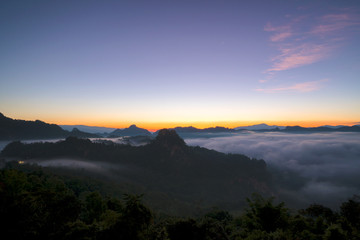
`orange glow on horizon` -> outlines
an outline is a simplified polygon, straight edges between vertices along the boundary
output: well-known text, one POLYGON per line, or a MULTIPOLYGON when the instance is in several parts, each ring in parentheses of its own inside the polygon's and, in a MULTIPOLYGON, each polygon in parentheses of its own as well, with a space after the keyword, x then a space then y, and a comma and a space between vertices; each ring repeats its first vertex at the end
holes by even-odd
POLYGON ((98 121, 81 122, 77 121, 64 121, 62 122, 54 122, 54 124, 63 125, 82 125, 103 127, 116 128, 126 128, 133 124, 134 124, 138 127, 146 129, 152 132, 165 128, 186 127, 190 127, 190 126, 201 129, 220 126, 221 127, 234 128, 244 126, 249 126, 253 125, 262 124, 282 126, 291 126, 312 127, 316 127, 326 125, 339 125, 352 126, 357 124, 354 120, 353 122, 349 121, 230 121, 198 122, 135 122, 128 122, 98 121))
POLYGON ((275 120, 271 119, 265 120, 250 120, 228 121, 161 121, 117 120, 112 120, 119 118, 115 116, 101 119, 97 116, 84 116, 78 117, 74 116, 61 119, 55 116, 50 116, 46 117, 42 116, 35 117, 31 116, 26 117, 20 114, 12 115, 3 114, 6 116, 13 119, 17 119, 33 121, 38 119, 44 122, 60 125, 82 125, 115 128, 126 128, 133 124, 134 124, 141 128, 144 128, 150 131, 156 131, 163 128, 188 127, 191 126, 201 129, 219 126, 222 127, 232 128, 260 124, 264 123, 268 125, 289 126, 316 127, 326 125, 341 125, 350 126, 360 124, 359 121, 346 119, 328 120, 275 120))

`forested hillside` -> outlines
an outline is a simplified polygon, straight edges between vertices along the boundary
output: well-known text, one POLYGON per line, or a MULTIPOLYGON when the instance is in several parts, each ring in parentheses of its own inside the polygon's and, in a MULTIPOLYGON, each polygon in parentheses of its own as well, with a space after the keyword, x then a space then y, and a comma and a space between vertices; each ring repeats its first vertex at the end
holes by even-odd
POLYGON ((360 239, 360 199, 356 196, 343 203, 337 212, 333 211, 325 206, 314 204, 305 209, 298 211, 288 209, 284 203, 275 203, 273 198, 264 198, 256 194, 247 199, 247 205, 242 214, 233 215, 226 211, 216 208, 196 217, 187 217, 183 218, 160 215, 142 203, 142 197, 138 195, 125 195, 120 199, 103 195, 96 191, 84 181, 77 181, 52 174, 46 173, 40 168, 30 170, 19 165, 10 164, 0 171, 0 223, 3 239, 83 239, 170 240, 202 240, 281 239, 289 240, 296 239, 302 240, 323 239, 360 239))
POLYGON ((178 136, 174 130, 161 130, 155 140, 149 144, 137 147, 110 143, 94 143, 88 140, 70 137, 63 141, 55 143, 40 143, 24 144, 20 142, 14 142, 10 144, 1 152, 4 157, 17 157, 26 163, 36 159, 40 162, 58 158, 77 159, 98 165, 104 171, 98 172, 88 172, 88 176, 105 178, 113 182, 128 184, 141 187, 148 192, 155 192, 168 198, 177 201, 189 203, 195 210, 195 206, 220 206, 230 210, 238 211, 242 209, 245 203, 244 198, 255 191, 268 196, 272 195, 271 174, 267 171, 265 162, 261 160, 251 159, 246 156, 238 154, 226 154, 198 147, 190 147, 178 136))
POLYGON ((94 137, 98 137, 98 135, 84 132, 80 131, 75 128, 71 131, 67 131, 55 124, 49 124, 39 120, 33 121, 18 120, 9 118, 0 113, 0 140, 12 140, 35 139, 43 139, 64 138, 69 136, 89 138, 94 137))

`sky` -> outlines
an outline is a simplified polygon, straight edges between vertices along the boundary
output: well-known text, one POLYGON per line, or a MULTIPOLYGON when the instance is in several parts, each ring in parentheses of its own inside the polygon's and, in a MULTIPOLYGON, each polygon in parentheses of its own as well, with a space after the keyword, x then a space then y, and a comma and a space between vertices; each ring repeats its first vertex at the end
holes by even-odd
POLYGON ((9 117, 17 119, 36 120, 59 124, 80 124, 110 127, 126 127, 133 124, 153 130, 165 127, 185 126, 208 127, 219 125, 229 127, 263 123, 285 125, 317 126, 328 124, 354 125, 360 123, 360 2, 356 0, 340 1, 257 1, 228 1, 224 0, 212 1, 136 1, 91 1, 19 1, 0 1, 0 112, 9 117))

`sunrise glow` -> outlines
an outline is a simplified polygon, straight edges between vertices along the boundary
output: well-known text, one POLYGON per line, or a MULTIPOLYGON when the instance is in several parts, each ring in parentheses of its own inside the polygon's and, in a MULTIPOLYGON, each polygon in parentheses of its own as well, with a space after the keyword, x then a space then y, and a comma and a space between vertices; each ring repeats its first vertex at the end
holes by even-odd
POLYGON ((15 119, 38 120, 56 124, 100 126, 116 128, 123 128, 133 124, 151 130, 181 126, 191 126, 202 128, 221 126, 230 128, 263 123, 271 125, 315 127, 325 125, 354 125, 360 122, 360 49, 357 44, 360 40, 360 7, 358 1, 289 1, 281 3, 262 1, 186 2, 161 2, 159 6, 148 1, 95 2, 74 2, 53 4, 49 2, 26 2, 22 5, 10 1, 1 4, 3 12, 0 16, 0 29, 3 34, 0 46, 0 112, 15 119))

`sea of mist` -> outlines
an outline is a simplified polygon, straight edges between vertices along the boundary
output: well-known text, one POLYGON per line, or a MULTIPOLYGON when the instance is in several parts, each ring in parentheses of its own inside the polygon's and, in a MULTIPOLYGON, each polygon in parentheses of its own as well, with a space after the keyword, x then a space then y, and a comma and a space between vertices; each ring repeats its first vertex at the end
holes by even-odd
MULTIPOLYGON (((274 177, 274 183, 278 186, 277 196, 281 200, 290 203, 291 207, 305 207, 309 204, 316 202, 334 208, 338 207, 340 203, 355 194, 360 195, 360 133, 343 133, 339 132, 325 133, 313 133, 297 134, 273 132, 262 133, 249 131, 237 134, 205 136, 185 138, 186 143, 191 146, 199 146, 227 153, 239 153, 254 158, 265 160, 274 177)), ((124 170, 124 166, 112 166, 94 161, 90 162, 80 159, 50 159, 48 160, 33 160, 33 162, 45 167, 61 167, 77 169, 84 169, 111 177, 113 171, 124 170)), ((92 141, 124 143, 123 138, 107 139, 92 139, 92 141)), ((26 141, 25 143, 44 141, 56 142, 63 139, 26 141)), ((5 147, 8 142, 0 142, 0 151, 5 147)))
POLYGON ((252 132, 249 132, 226 137, 208 138, 196 138, 186 139, 187 145, 199 146, 227 153, 240 153, 255 158, 265 160, 269 168, 274 173, 274 180, 279 186, 279 198, 287 201, 292 202, 297 206, 305 206, 313 202, 324 204, 330 207, 336 207, 339 203, 356 194, 360 195, 360 133, 342 133, 338 132, 326 133, 296 134, 273 132, 262 133, 252 132))

